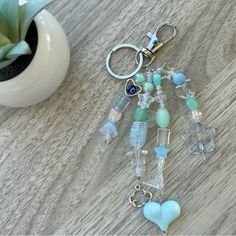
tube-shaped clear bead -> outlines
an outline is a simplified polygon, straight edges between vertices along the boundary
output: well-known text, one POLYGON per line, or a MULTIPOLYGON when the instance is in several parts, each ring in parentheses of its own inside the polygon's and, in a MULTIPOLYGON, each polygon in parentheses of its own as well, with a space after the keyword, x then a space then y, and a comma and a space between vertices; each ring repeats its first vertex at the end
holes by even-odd
POLYGON ((130 133, 130 137, 129 142, 130 140, 130 146, 133 147, 137 148, 141 148, 145 145, 147 137, 148 131, 148 126, 147 122, 140 122, 137 121, 133 122, 130 133))

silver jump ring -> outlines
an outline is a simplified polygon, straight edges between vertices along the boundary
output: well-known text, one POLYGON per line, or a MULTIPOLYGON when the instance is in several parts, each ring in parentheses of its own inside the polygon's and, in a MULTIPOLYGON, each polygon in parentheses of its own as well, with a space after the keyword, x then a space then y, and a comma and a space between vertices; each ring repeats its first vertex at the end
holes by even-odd
POLYGON ((115 78, 123 80, 123 79, 127 79, 132 77, 139 72, 143 65, 144 57, 143 59, 143 55, 144 54, 138 52, 141 50, 134 45, 130 44, 120 44, 113 48, 106 58, 106 67, 110 75, 111 75, 115 78), (121 75, 114 73, 110 67, 110 60, 113 53, 120 49, 124 49, 125 48, 129 48, 135 50, 138 54, 139 53, 139 61, 137 68, 132 73, 125 75, 121 75))

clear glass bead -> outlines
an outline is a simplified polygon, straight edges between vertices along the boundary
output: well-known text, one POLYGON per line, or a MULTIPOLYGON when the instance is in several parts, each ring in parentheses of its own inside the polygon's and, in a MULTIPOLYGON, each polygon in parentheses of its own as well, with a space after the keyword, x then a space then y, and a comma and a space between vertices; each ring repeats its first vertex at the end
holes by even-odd
POLYGON ((147 122, 140 122, 137 121, 133 122, 130 133, 130 146, 132 147, 141 148, 145 145, 147 137, 148 131, 148 127, 147 122))
POLYGON ((157 102, 162 104, 166 102, 167 98, 166 92, 165 94, 162 90, 157 90, 155 98, 157 102))
POLYGON ((121 94, 119 95, 118 95, 112 103, 112 107, 119 112, 123 113, 127 107, 130 103, 131 100, 130 99, 128 96, 121 94))
POLYGON ((194 110, 190 112, 190 119, 194 122, 201 122, 202 118, 202 113, 201 112, 197 110, 194 110))
POLYGON ((156 126, 156 111, 150 110, 148 110, 148 122, 147 120, 148 124, 148 128, 152 128, 156 126))
POLYGON ((127 153, 127 154, 131 159, 132 168, 134 173, 136 177, 140 178, 144 176, 146 168, 146 159, 145 157, 148 153, 148 151, 144 150, 139 149, 141 148, 135 148, 134 150, 127 153))
POLYGON ((100 132, 103 136, 105 143, 110 144, 114 138, 118 135, 118 131, 116 126, 114 122, 110 121, 108 121, 100 128, 100 132))
POLYGON ((158 128, 157 133, 157 142, 158 146, 164 146, 162 145, 166 146, 169 145, 170 135, 170 130, 165 128, 158 128))
POLYGON ((187 79, 185 83, 185 84, 178 86, 176 86, 175 91, 176 91, 176 95, 181 98, 184 99, 186 99, 188 97, 194 97, 195 95, 195 90, 193 88, 192 83, 190 79, 187 79))
POLYGON ((139 106, 143 109, 149 108, 151 104, 152 103, 156 100, 151 96, 150 97, 149 93, 141 93, 143 94, 139 94, 138 97, 139 98, 138 105, 139 106))
POLYGON ((147 82, 152 83, 152 78, 153 74, 151 70, 147 70, 146 72, 147 76, 147 82))
POLYGON ((164 168, 165 158, 163 157, 161 157, 156 160, 156 166, 152 173, 150 175, 148 179, 143 182, 143 184, 147 185, 156 189, 159 191, 162 191, 164 187, 164 180, 163 176, 164 168))

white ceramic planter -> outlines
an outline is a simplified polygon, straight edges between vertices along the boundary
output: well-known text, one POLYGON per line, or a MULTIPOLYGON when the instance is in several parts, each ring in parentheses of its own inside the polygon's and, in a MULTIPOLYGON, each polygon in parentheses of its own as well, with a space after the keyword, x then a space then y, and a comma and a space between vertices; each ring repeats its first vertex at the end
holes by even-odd
POLYGON ((38 43, 37 50, 33 59, 28 67, 19 75, 7 81, 0 82, 0 104, 5 106, 14 107, 23 107, 36 104, 47 98, 57 90, 64 79, 68 70, 70 58, 70 51, 68 41, 63 29, 55 17, 45 10, 43 10, 34 18, 38 32, 38 43))

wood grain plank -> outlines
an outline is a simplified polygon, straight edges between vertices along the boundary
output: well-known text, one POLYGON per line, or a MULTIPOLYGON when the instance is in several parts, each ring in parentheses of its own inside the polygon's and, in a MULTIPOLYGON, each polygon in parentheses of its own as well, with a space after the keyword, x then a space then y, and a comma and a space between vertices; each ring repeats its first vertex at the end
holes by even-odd
MULTIPOLYGON (((146 1, 78 0, 55 0, 49 9, 63 25, 71 45, 71 66, 66 79, 58 91, 51 97, 37 106, 19 109, 0 108, 0 198, 0 233, 4 235, 52 234, 107 235, 155 235, 160 234, 158 228, 143 218, 141 210, 133 209, 128 203, 127 199, 133 188, 134 182, 129 162, 125 155, 128 149, 127 138, 131 122, 132 109, 137 105, 135 99, 119 124, 120 136, 109 146, 104 145, 98 132, 99 128, 106 118, 112 100, 117 92, 123 89, 124 83, 111 78, 105 70, 104 59, 110 49, 119 43, 128 42, 145 47, 147 43, 146 33, 154 29, 160 22, 171 21, 178 26, 178 36, 159 52, 153 67, 159 66, 164 62, 185 72, 194 82, 206 123, 215 127, 217 132, 216 151, 208 155, 205 162, 198 158, 192 158, 184 148, 180 139, 180 133, 183 126, 183 116, 176 108, 177 103, 172 90, 169 86, 170 98, 168 105, 172 113, 171 136, 171 153, 166 165, 165 175, 166 187, 166 199, 171 198, 178 200, 183 208, 182 216, 170 228, 169 234, 196 235, 231 235, 236 234, 236 160, 235 136, 236 121, 236 104, 235 100, 236 78, 236 39, 235 35, 236 13, 236 5, 234 0, 197 0, 172 0, 146 1)), ((121 52, 113 69, 124 71, 132 68, 132 55, 125 57, 121 52)), ((149 133, 149 141, 145 148, 151 151, 147 159, 151 161, 156 132, 154 127, 149 133)))

